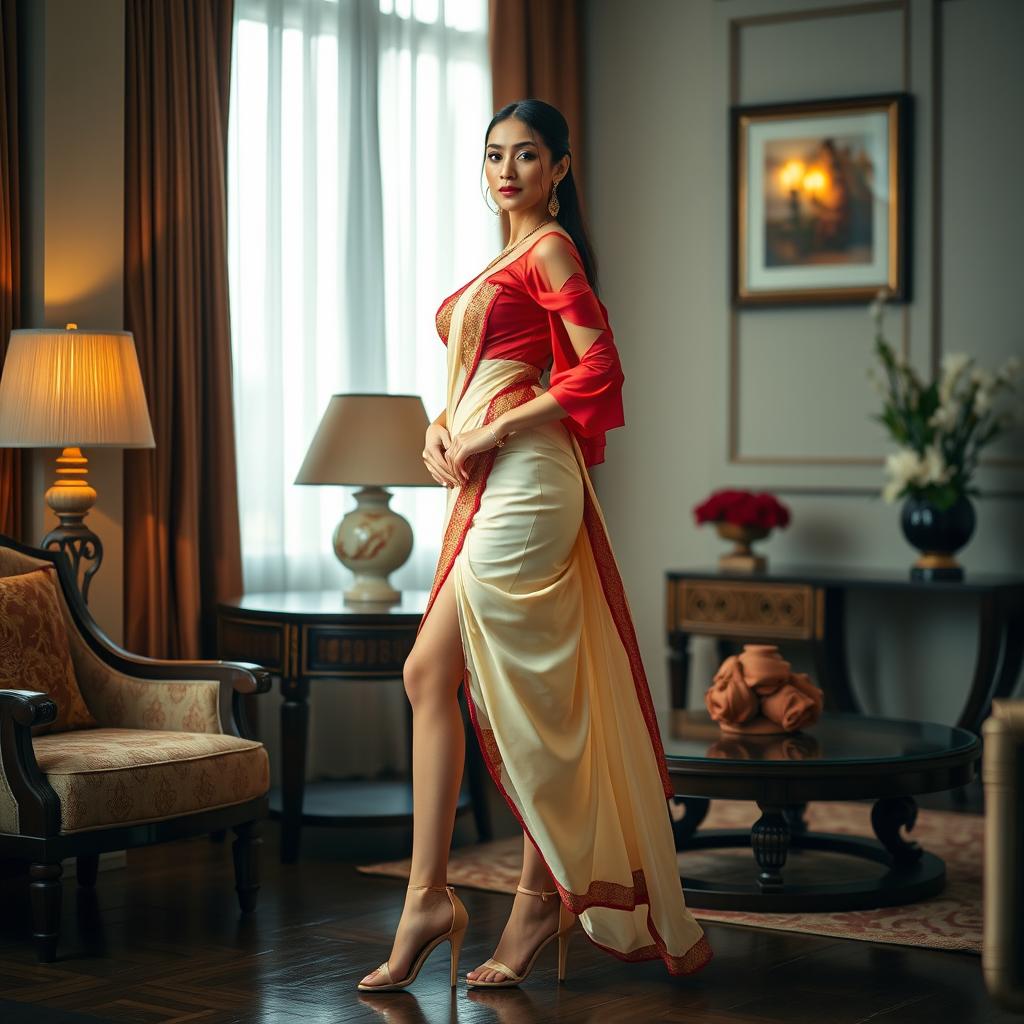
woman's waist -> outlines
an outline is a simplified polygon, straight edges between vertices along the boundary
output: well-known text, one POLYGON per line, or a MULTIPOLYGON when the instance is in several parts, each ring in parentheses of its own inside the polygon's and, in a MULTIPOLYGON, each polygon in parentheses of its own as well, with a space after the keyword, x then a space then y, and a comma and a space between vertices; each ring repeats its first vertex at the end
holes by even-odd
POLYGON ((501 406, 518 404, 545 389, 539 383, 543 371, 535 365, 517 360, 497 359, 480 359, 477 364, 472 377, 461 395, 454 398, 454 408, 449 408, 449 422, 462 429, 477 425, 482 421, 492 401, 497 400, 501 406), (526 386, 532 386, 533 394, 516 399, 526 386))

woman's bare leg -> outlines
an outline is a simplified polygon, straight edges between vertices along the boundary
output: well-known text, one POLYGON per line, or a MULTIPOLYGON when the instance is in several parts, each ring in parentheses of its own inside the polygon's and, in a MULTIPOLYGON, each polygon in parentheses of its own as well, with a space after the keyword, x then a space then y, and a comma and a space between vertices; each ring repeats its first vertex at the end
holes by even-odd
MULTIPOLYGON (((516 892, 511 913, 494 954, 493 958, 520 974, 539 943, 557 929, 560 898, 556 895, 545 898, 516 892)), ((526 888, 536 891, 553 892, 555 888, 551 875, 533 844, 523 832, 523 865, 520 882, 526 888)), ((496 981, 506 977, 503 973, 487 968, 476 968, 465 975, 471 980, 496 981)))
MULTIPOLYGON (((464 658, 455 602, 453 575, 449 573, 406 661, 402 675, 413 712, 413 848, 409 884, 444 886, 464 761, 465 737, 457 691, 464 674, 464 658)), ((429 938, 445 931, 452 921, 451 901, 443 890, 408 890, 388 963, 393 980, 405 978, 415 954, 429 938)), ((367 985, 387 983, 374 971, 361 980, 367 985)))

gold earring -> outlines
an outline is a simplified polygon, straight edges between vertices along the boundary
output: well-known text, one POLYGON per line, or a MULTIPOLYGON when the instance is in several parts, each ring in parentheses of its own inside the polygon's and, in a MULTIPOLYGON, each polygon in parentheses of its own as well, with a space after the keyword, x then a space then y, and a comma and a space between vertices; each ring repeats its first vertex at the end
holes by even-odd
POLYGON ((560 208, 560 204, 556 192, 558 181, 553 181, 552 188, 548 204, 548 212, 553 217, 557 216, 560 208))

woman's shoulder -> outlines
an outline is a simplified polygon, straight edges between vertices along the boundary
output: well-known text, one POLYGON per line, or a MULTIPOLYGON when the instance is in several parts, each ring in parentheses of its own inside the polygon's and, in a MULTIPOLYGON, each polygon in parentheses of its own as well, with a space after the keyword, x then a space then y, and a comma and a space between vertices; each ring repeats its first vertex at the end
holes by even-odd
POLYGON ((570 274, 584 265, 579 252, 568 231, 560 226, 545 232, 529 249, 526 254, 526 262, 544 269, 549 277, 560 269, 568 270, 570 274))

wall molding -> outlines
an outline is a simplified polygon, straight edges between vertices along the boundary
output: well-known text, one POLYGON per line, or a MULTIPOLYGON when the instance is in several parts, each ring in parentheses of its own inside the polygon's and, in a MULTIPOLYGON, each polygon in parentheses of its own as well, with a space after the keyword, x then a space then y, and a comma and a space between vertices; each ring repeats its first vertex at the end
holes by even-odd
MULTIPOLYGON (((911 66, 909 0, 872 0, 864 3, 840 5, 733 18, 728 21, 729 40, 728 53, 729 101, 730 107, 740 104, 742 54, 742 32, 749 27, 898 11, 901 16, 901 73, 902 91, 910 92, 911 66)), ((762 456, 746 455, 740 451, 740 425, 739 376, 741 353, 740 321, 742 312, 730 303, 728 322, 728 390, 727 461, 728 465, 769 466, 882 467, 885 461, 883 456, 766 455, 762 456)), ((900 346, 903 359, 910 359, 910 305, 904 302, 901 306, 900 346)), ((866 493, 874 493, 870 488, 864 488, 866 493)), ((846 492, 852 488, 839 488, 846 492)))
MULTIPOLYGON (((931 132, 932 198, 933 252, 940 255, 933 257, 931 271, 931 363, 933 376, 939 370, 943 353, 942 290, 942 210, 943 186, 942 165, 943 83, 944 55, 943 8, 952 0, 932 0, 932 66, 931 70, 932 114, 931 132)), ((985 467, 1017 469, 1024 468, 1024 459, 1007 456, 990 456, 979 459, 978 467, 985 467)), ((1017 496, 1024 496, 1024 491, 1019 491, 1017 496)))

